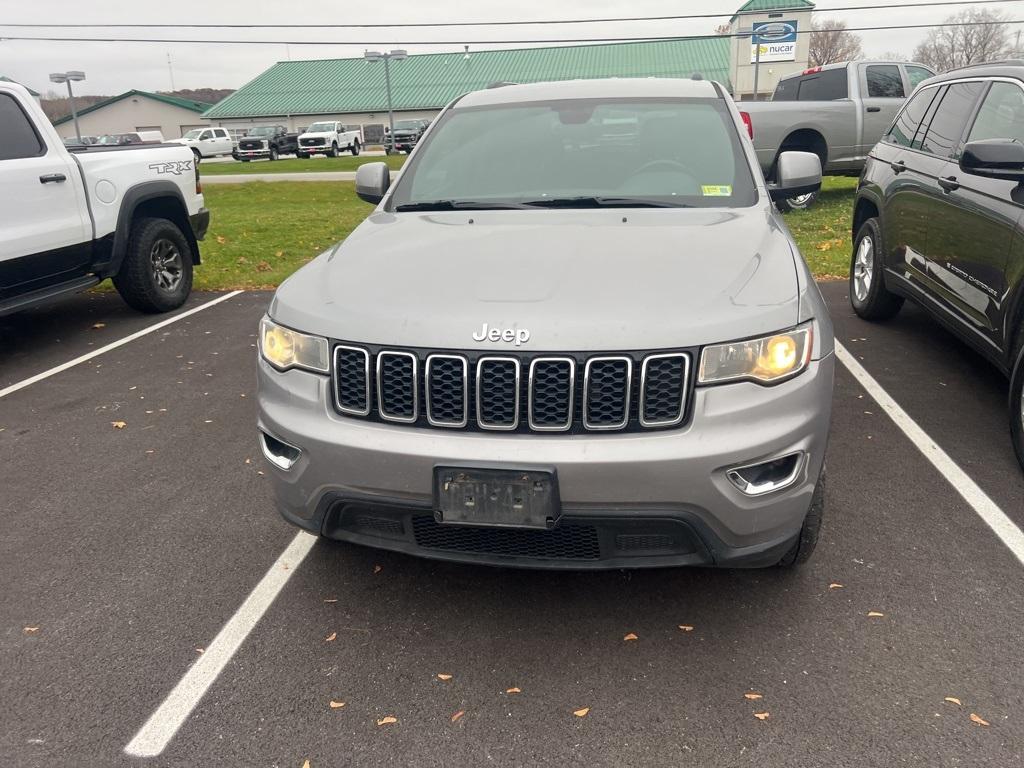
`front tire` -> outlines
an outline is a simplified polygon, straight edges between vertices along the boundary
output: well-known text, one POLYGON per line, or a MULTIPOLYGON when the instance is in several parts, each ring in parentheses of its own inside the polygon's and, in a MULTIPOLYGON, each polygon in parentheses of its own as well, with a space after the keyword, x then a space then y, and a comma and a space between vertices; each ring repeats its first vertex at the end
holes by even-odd
POLYGON ((333 158, 338 157, 339 151, 337 143, 333 143, 330 149, 327 153, 328 156, 333 158))
POLYGON ((299 159, 309 159, 310 155, 306 153, 296 151, 296 157, 299 159))
POLYGON ((269 161, 275 161, 279 159, 279 155, 277 147, 271 147, 269 151, 269 161))
POLYGON ((140 311, 150 313, 166 312, 180 307, 190 294, 193 278, 193 254, 189 242, 177 225, 167 219, 155 218, 140 218, 132 224, 126 253, 119 270, 113 281, 118 292, 128 305, 140 311))
POLYGON ((357 138, 353 142, 350 148, 352 156, 359 156, 361 149, 360 143, 357 138))
POLYGON ((894 317, 903 305, 904 299, 890 292, 884 284, 882 257, 883 242, 880 224, 877 218, 871 218, 864 222, 855 239, 851 262, 849 284, 849 294, 852 307, 858 316, 866 320, 885 320, 894 317))
POLYGON ((813 493, 810 507, 799 534, 789 551, 778 561, 777 566, 783 568, 790 568, 806 563, 814 552, 818 540, 824 512, 825 504, 826 470, 823 466, 813 493))
POLYGON ((1016 455, 1022 469, 1024 469, 1024 335, 1022 335, 1015 363, 1011 377, 1009 410, 1011 438, 1016 455))

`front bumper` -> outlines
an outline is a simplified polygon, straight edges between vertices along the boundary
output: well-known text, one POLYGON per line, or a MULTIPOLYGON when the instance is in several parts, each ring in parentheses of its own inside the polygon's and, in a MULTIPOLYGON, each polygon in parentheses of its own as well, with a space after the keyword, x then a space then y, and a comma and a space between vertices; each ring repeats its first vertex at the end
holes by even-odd
POLYGON ((270 149, 259 149, 249 150, 237 149, 234 153, 235 156, 239 158, 262 159, 270 157, 270 149))
POLYGON ((302 451, 290 470, 269 464, 277 506, 287 520, 312 532, 337 539, 439 559, 523 567, 582 569, 688 565, 763 566, 779 561, 799 533, 823 464, 830 419, 834 358, 830 355, 796 378, 773 387, 742 383, 696 389, 690 422, 678 429, 641 434, 557 435, 467 433, 379 424, 346 418, 333 411, 329 378, 296 370, 281 373, 259 360, 259 430, 302 451), (437 524, 431 515, 434 465, 550 468, 557 473, 563 513, 551 531, 506 530, 437 524), (797 480, 783 490, 757 497, 744 495, 726 478, 726 469, 800 451, 806 457, 797 480))

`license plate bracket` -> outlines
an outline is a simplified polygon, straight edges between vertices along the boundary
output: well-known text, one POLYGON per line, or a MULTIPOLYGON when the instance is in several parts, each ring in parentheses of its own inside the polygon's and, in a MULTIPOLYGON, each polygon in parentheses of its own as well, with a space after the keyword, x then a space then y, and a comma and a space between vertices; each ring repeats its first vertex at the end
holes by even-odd
POLYGON ((560 502, 556 474, 550 470, 458 467, 437 466, 434 470, 434 513, 436 522, 446 524, 548 530, 554 528, 560 515, 560 502))

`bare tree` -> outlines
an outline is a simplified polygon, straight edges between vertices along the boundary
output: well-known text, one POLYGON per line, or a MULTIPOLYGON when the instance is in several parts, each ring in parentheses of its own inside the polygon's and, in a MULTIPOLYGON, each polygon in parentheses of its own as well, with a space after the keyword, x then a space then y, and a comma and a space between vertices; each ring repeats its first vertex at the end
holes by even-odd
POLYGON ((810 52, 809 59, 812 66, 823 66, 829 64, 861 58, 863 54, 861 40, 859 36, 847 31, 845 22, 836 20, 829 20, 822 22, 813 22, 809 45, 810 52))
POLYGON ((905 62, 909 61, 907 55, 901 52, 887 51, 879 58, 884 61, 890 61, 905 62))
POLYGON ((1011 49, 1007 20, 1004 14, 988 10, 972 9, 947 17, 944 22, 950 24, 968 24, 964 26, 936 27, 930 31, 925 39, 914 51, 914 60, 929 66, 939 72, 943 72, 976 63, 1007 57, 1011 49))

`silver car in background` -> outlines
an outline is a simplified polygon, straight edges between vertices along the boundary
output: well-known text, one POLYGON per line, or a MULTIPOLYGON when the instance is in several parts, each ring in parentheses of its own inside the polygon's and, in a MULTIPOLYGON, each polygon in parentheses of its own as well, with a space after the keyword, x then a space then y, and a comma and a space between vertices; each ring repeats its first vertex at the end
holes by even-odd
POLYGON ((700 80, 620 79, 505 86, 468 94, 452 103, 429 128, 393 187, 384 163, 365 164, 358 170, 357 193, 378 207, 352 234, 281 284, 259 329, 259 440, 270 465, 277 506, 286 520, 325 537, 440 559, 513 566, 579 569, 687 565, 746 566, 790 565, 807 560, 815 545, 824 505, 824 463, 833 387, 833 332, 823 300, 772 200, 818 189, 822 168, 813 153, 785 153, 779 158, 778 185, 768 188, 738 112, 721 85, 700 80))

